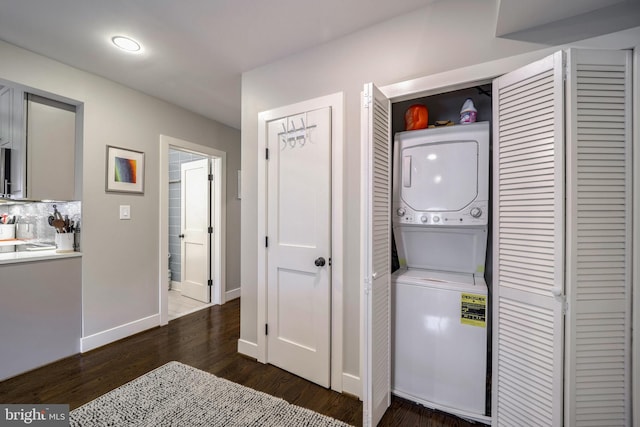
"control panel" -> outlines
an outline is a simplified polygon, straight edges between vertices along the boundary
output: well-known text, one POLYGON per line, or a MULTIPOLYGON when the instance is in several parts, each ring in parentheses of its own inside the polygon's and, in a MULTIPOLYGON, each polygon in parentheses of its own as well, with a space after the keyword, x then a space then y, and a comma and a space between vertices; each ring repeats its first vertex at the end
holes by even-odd
POLYGON ((488 202, 484 201, 480 202, 475 202, 457 212, 439 212, 435 211, 431 212, 419 211, 415 211, 405 204, 394 206, 393 215, 393 222, 403 224, 427 225, 436 226, 486 225, 488 221, 488 202))

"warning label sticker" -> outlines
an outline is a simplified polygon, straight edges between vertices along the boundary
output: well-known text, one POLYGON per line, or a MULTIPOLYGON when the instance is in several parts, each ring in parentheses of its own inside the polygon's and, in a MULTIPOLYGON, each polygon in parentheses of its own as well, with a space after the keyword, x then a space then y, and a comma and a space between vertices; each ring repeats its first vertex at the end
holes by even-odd
POLYGON ((461 298, 461 324, 464 324, 481 327, 486 327, 486 309, 487 305, 486 296, 482 295, 462 293, 461 298))

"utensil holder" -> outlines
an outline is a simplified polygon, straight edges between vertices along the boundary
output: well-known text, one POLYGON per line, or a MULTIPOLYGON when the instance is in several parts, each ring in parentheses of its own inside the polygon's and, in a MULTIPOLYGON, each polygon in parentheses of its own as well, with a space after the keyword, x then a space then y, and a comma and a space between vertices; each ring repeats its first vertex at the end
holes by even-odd
POLYGON ((0 224, 0 240, 5 240, 14 239, 15 237, 15 224, 0 224))
MULTIPOLYGON (((15 224, 0 224, 0 240, 9 240, 15 238, 15 224)), ((6 246, 0 246, 0 253, 6 253, 15 251, 15 245, 8 245, 6 246)))
POLYGON ((55 237, 55 241, 57 249, 56 250, 57 253, 61 253, 74 252, 74 233, 57 233, 55 237))

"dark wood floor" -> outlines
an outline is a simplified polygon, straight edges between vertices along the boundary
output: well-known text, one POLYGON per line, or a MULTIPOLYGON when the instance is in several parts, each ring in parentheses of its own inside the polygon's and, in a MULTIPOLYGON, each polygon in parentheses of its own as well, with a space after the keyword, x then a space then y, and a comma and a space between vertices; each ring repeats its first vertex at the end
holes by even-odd
MULTIPOLYGON (((284 399, 292 403, 338 419, 355 426, 362 426, 362 404, 358 399, 331 391, 306 381, 271 365, 264 365, 237 353, 237 341, 239 337, 240 305, 237 299, 222 306, 214 306, 172 321, 167 326, 150 330, 84 354, 70 357, 0 383, 0 403, 67 403, 73 409, 141 375, 170 361, 175 360, 209 372, 215 375, 284 399)), ((395 397, 380 426, 470 427, 475 425, 458 418, 422 407, 395 397)))

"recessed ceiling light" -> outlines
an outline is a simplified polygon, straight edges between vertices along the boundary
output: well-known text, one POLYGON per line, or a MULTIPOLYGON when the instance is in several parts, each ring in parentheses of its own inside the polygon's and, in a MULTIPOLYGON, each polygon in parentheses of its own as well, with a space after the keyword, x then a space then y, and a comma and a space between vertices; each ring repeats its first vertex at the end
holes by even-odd
POLYGON ((119 48, 128 52, 141 52, 141 45, 137 42, 129 37, 121 36, 114 36, 111 40, 113 44, 119 48))

